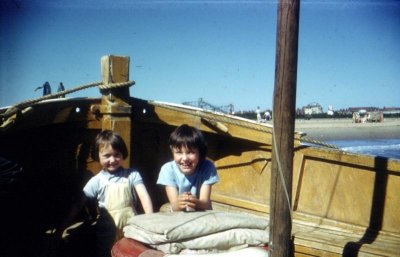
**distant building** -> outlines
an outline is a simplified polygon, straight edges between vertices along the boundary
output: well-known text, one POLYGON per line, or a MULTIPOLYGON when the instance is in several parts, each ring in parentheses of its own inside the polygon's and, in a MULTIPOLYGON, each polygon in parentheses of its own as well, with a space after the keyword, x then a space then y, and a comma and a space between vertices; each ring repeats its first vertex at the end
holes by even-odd
POLYGON ((361 110, 368 111, 366 112, 371 111, 377 111, 380 109, 377 107, 351 107, 347 109, 349 110, 348 111, 351 113, 358 112, 361 110))
POLYGON ((385 114, 399 114, 400 112, 400 108, 396 107, 383 107, 385 108, 381 109, 384 115, 385 114))
POLYGON ((321 105, 317 103, 312 103, 308 105, 303 107, 303 113, 306 115, 320 114, 323 113, 323 109, 321 105))

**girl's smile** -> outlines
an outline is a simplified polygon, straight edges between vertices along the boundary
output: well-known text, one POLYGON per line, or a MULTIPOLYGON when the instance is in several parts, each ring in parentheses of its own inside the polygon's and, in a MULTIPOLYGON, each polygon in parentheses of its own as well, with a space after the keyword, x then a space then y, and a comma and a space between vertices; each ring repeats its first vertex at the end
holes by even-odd
POLYGON ((99 159, 100 163, 104 170, 105 170, 111 173, 114 172, 120 168, 123 160, 123 158, 122 154, 118 151, 112 148, 112 146, 108 144, 109 145, 106 145, 102 148, 101 149, 99 153, 99 159))
POLYGON ((190 175, 194 173, 199 162, 199 158, 200 158, 199 152, 197 148, 192 148, 190 149, 184 146, 180 147, 182 148, 174 148, 172 149, 173 157, 174 160, 178 166, 181 172, 185 174, 186 175, 190 175))

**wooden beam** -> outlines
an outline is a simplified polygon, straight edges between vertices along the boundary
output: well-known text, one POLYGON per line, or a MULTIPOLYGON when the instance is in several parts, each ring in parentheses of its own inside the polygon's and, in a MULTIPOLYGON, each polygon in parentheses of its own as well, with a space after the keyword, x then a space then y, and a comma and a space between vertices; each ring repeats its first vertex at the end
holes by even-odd
MULTIPOLYGON (((124 166, 128 167, 130 166, 131 138, 131 107, 128 102, 129 96, 129 87, 124 87, 122 88, 117 88, 113 89, 101 90, 102 96, 100 111, 102 115, 102 130, 113 130, 122 136, 128 148, 128 156, 125 160, 124 166)), ((102 80, 104 85, 114 83, 127 82, 129 79, 129 65, 130 59, 129 57, 108 55, 110 56, 103 56, 101 60, 102 80)))
POLYGON ((293 240, 291 236, 292 223, 291 212, 292 179, 295 118, 296 92, 297 67, 298 45, 298 29, 300 0, 280 0, 278 6, 277 44, 276 49, 275 85, 273 99, 273 134, 271 176, 270 207, 270 233, 269 248, 271 257, 286 257, 293 256, 293 240))

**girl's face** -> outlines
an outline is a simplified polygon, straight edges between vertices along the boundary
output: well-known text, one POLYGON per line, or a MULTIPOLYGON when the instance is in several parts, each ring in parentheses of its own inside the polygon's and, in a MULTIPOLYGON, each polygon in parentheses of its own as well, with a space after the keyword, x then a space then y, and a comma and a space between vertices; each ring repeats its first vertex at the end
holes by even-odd
POLYGON ((105 145, 104 147, 100 149, 99 154, 99 159, 100 163, 104 170, 108 171, 108 172, 112 173, 119 169, 122 165, 123 157, 121 153, 113 148, 112 147, 111 145, 105 145))
POLYGON ((197 148, 192 148, 190 149, 184 146, 180 147, 182 148, 172 148, 173 158, 182 173, 186 175, 190 175, 194 173, 199 162, 200 157, 199 152, 197 148))

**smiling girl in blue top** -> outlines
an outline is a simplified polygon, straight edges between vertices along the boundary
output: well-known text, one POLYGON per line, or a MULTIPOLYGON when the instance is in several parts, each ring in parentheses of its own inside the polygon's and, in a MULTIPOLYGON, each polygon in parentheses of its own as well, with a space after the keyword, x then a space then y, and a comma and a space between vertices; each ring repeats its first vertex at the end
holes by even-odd
POLYGON ((164 164, 161 169, 157 183, 165 186, 166 193, 171 206, 172 211, 181 211, 208 210, 212 209, 210 197, 213 184, 217 183, 219 179, 214 165, 210 160, 206 159, 207 149, 207 144, 202 133, 197 129, 184 124, 175 129, 171 134, 169 140, 169 146, 174 160, 164 164))

